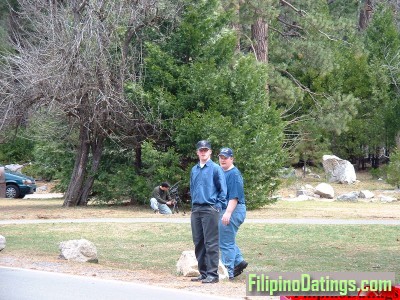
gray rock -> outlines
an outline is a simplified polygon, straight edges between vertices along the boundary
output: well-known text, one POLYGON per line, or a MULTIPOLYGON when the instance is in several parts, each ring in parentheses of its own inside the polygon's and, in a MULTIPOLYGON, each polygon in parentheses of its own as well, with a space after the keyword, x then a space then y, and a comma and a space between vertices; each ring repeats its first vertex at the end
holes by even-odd
MULTIPOLYGON (((196 277, 200 275, 199 271, 198 270, 198 263, 195 254, 193 250, 189 250, 187 251, 183 251, 176 265, 177 269, 177 273, 186 277, 196 277)), ((226 268, 222 263, 223 262, 219 261, 218 274, 219 272, 219 279, 221 280, 229 278, 228 272, 226 268)))
POLYGON ((4 236, 0 235, 0 251, 2 251, 6 246, 6 238, 4 236))
POLYGON ((299 197, 297 196, 305 195, 310 197, 314 197, 315 193, 315 190, 311 185, 307 184, 305 185, 300 187, 300 189, 296 191, 296 196, 299 197))
POLYGON ((334 190, 332 186, 326 183, 319 183, 315 188, 315 194, 319 195, 322 198, 333 199, 334 197, 334 190))
POLYGON ((313 178, 319 179, 322 177, 319 175, 314 173, 310 173, 309 176, 313 178))
POLYGON ((301 189, 299 190, 297 190, 296 193, 296 197, 303 195, 307 195, 307 190, 301 189))
POLYGON ((393 197, 389 196, 380 195, 379 198, 380 201, 383 202, 392 202, 397 201, 397 199, 393 197))
POLYGON ((60 242, 59 246, 60 252, 61 250, 60 258, 81 262, 91 262, 98 263, 97 249, 93 243, 85 239, 81 239, 79 240, 72 240, 60 242))
POLYGON ((359 193, 359 192, 354 191, 349 193, 343 194, 337 197, 337 201, 343 201, 356 202, 358 201, 359 193))
POLYGON ((314 200, 314 197, 309 195, 305 195, 307 194, 303 195, 300 195, 297 197, 298 201, 303 201, 314 200))
POLYGON ((374 198, 375 194, 368 190, 361 190, 359 194, 359 197, 365 199, 369 199, 374 198))
POLYGON ((290 178, 296 178, 296 174, 295 169, 291 168, 283 168, 279 170, 280 177, 283 178, 287 179, 290 178))
POLYGON ((47 191, 47 186, 45 185, 43 186, 41 186, 37 188, 37 190, 42 191, 47 191))
POLYGON ((315 200, 315 197, 313 197, 305 195, 299 195, 299 196, 291 198, 285 198, 284 200, 288 201, 289 202, 298 202, 311 200, 315 200))
POLYGON ((323 166, 325 171, 328 176, 329 182, 334 182, 351 184, 356 181, 356 175, 354 167, 349 161, 341 159, 339 157, 332 155, 323 155, 323 166))
POLYGON ((14 172, 22 173, 21 172, 21 171, 24 166, 25 165, 15 164, 8 164, 10 165, 5 165, 5 167, 14 172))

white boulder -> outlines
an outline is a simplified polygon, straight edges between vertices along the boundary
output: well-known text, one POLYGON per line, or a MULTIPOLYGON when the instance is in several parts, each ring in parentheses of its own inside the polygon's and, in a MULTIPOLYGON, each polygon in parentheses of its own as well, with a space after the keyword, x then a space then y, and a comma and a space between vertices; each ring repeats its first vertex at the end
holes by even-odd
POLYGON ((4 236, 0 235, 0 251, 2 251, 6 246, 6 240, 4 236))
POLYGON ((332 155, 323 155, 323 166, 326 173, 327 173, 329 182, 334 182, 351 184, 356 181, 356 175, 354 167, 349 161, 341 159, 339 157, 332 155))
POLYGON ((397 201, 397 199, 393 197, 389 196, 381 195, 379 195, 379 200, 382 202, 386 202, 384 203, 391 202, 397 201))
MULTIPOLYGON (((198 270, 198 263, 193 250, 188 250, 190 251, 183 251, 177 263, 177 273, 186 277, 195 277, 200 275, 199 271, 198 270)), ((219 261, 218 274, 219 272, 219 279, 221 280, 225 279, 229 277, 226 267, 223 265, 221 261, 219 261)))
POLYGON ((369 199, 374 198, 375 194, 374 196, 374 193, 368 190, 361 190, 359 194, 359 197, 365 199, 369 199))
POLYGON ((21 172, 21 171, 24 166, 25 165, 15 164, 8 164, 10 165, 5 165, 5 167, 14 172, 22 173, 21 172))
POLYGON ((93 243, 85 239, 80 239, 78 240, 72 240, 60 242, 59 246, 60 252, 61 250, 60 258, 81 262, 93 262, 98 263, 97 249, 93 243))
POLYGON ((334 197, 334 190, 332 186, 326 183, 319 183, 315 188, 315 194, 319 195, 322 198, 333 199, 334 197))

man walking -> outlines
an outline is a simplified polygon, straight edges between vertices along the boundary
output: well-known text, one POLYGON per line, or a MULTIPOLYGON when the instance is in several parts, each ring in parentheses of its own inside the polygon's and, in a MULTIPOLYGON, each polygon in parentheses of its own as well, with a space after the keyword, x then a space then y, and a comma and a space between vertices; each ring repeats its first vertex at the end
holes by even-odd
POLYGON ((241 274, 248 264, 244 259, 240 250, 236 243, 236 236, 240 226, 244 222, 246 215, 246 210, 243 179, 241 173, 233 164, 233 151, 229 148, 222 148, 219 154, 219 162, 225 174, 227 186, 227 196, 228 204, 226 210, 222 210, 220 222, 220 246, 222 263, 226 266, 229 276, 231 280, 235 277, 241 274))
POLYGON ((215 163, 211 160, 212 151, 210 142, 203 140, 196 143, 197 153, 200 162, 192 168, 190 178, 190 189, 192 204, 191 224, 193 241, 195 246, 195 253, 198 263, 198 269, 201 275, 191 280, 193 281, 200 281, 203 283, 216 283, 220 280, 218 275, 219 253, 219 212, 226 207, 226 191, 227 193, 225 178, 223 171, 220 166, 215 163))

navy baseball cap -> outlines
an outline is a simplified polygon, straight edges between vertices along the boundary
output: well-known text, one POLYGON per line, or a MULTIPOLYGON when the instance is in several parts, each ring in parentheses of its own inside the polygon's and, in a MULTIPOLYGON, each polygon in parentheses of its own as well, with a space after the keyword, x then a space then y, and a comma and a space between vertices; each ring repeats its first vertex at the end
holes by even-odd
POLYGON ((211 149, 211 145, 209 141, 205 140, 203 140, 199 141, 196 145, 196 149, 198 150, 202 148, 204 148, 211 149))
POLYGON ((222 148, 220 151, 219 156, 222 156, 220 155, 227 157, 233 157, 233 150, 230 148, 222 148))

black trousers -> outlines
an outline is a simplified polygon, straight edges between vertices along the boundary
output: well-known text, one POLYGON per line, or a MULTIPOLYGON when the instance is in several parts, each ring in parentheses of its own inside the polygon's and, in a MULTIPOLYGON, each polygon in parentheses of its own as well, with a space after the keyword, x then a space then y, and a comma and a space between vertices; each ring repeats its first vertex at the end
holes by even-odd
POLYGON ((219 251, 219 212, 213 207, 209 205, 204 206, 192 205, 191 223, 193 242, 195 246, 195 253, 198 263, 198 270, 203 277, 209 276, 218 277, 219 251))

